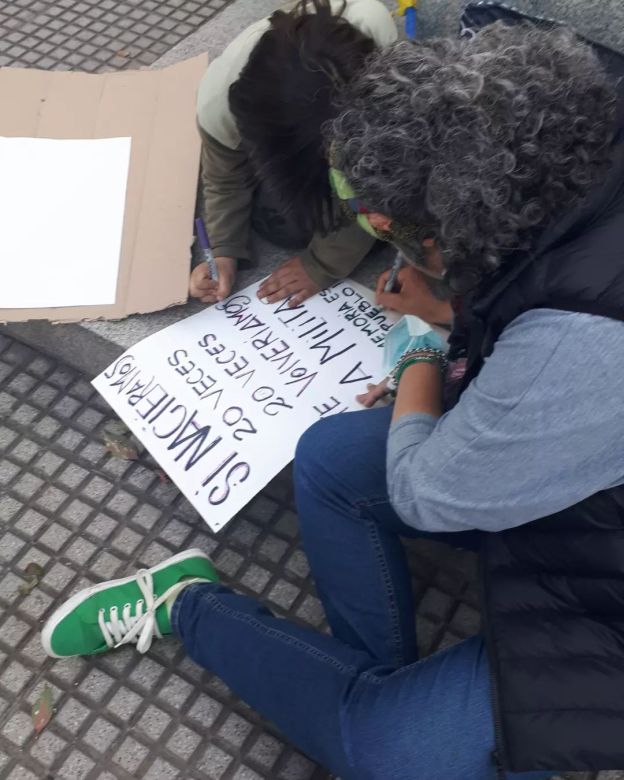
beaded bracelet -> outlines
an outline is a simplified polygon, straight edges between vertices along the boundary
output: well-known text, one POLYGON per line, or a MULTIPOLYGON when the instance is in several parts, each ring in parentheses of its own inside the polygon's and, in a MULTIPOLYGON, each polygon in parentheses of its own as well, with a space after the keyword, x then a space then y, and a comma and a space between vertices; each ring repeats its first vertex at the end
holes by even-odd
POLYGON ((397 388, 401 377, 407 368, 413 365, 424 362, 438 365, 443 375, 447 367, 448 363, 445 353, 441 350, 423 347, 407 351, 402 355, 390 376, 390 384, 393 388, 397 388))

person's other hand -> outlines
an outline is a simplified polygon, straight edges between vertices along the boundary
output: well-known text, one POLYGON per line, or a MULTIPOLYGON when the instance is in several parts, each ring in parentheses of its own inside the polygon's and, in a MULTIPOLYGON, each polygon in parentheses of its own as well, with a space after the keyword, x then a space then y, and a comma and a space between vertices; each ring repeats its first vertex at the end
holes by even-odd
POLYGON ((356 400, 366 408, 371 408, 380 400, 386 396, 389 392, 388 387, 388 378, 386 378, 377 384, 367 384, 367 392, 356 396, 356 400))
POLYGON ((207 262, 200 263, 191 273, 189 285, 189 293, 191 297, 199 299, 202 303, 211 304, 225 299, 231 294, 236 276, 237 262, 235 258, 225 257, 217 257, 215 260, 218 272, 218 281, 211 278, 207 262))
POLYGON ((289 307, 295 307, 318 292, 322 289, 308 276, 299 257, 295 256, 281 265, 263 282, 258 291, 258 298, 267 299, 267 303, 276 303, 290 296, 289 307))
POLYGON ((411 265, 406 265, 399 271, 395 292, 384 292, 385 285, 390 275, 390 270, 383 273, 378 280, 376 291, 376 304, 401 314, 416 315, 428 323, 447 324, 452 321, 453 313, 450 303, 439 299, 434 295, 429 286, 425 275, 415 267, 411 265))

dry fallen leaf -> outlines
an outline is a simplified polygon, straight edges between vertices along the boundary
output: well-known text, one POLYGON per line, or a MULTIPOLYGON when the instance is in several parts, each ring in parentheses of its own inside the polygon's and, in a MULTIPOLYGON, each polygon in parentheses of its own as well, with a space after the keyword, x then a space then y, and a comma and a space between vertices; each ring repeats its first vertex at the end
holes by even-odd
POLYGON ((133 445, 131 441, 121 436, 105 433, 103 440, 107 450, 111 453, 112 456, 125 460, 138 460, 138 455, 137 448, 133 445))
POLYGON ((36 733, 39 734, 47 726, 51 719, 53 714, 53 694, 50 687, 46 682, 42 692, 34 704, 32 710, 33 725, 36 733))
POLYGON ((18 587, 19 594, 26 595, 30 594, 35 587, 39 584, 44 572, 42 567, 35 562, 30 562, 25 568, 25 574, 28 579, 29 580, 18 587))
POLYGON ((31 562, 25 566, 25 573, 27 577, 36 577, 40 580, 43 575, 44 571, 41 565, 35 562, 31 562))

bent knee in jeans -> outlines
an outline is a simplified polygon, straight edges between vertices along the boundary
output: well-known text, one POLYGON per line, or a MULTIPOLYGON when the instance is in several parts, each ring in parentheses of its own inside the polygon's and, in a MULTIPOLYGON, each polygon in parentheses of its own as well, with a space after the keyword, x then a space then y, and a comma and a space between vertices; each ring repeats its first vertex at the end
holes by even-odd
POLYGON ((365 499, 386 494, 386 478, 385 474, 386 446, 391 414, 391 408, 384 408, 340 414, 320 420, 309 428, 299 440, 295 460, 295 477, 298 491, 313 485, 320 490, 365 499))

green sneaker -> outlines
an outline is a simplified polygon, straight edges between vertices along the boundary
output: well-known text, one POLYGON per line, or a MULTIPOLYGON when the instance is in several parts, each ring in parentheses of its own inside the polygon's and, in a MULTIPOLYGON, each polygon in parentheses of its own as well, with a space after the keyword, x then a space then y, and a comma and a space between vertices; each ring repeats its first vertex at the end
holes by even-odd
POLYGON ((139 651, 144 654, 151 645, 154 636, 161 637, 172 632, 166 602, 173 599, 186 587, 194 583, 219 580, 210 559, 198 548, 180 553, 149 569, 139 570, 135 576, 109 581, 83 590, 73 596, 52 614, 42 631, 42 644, 49 656, 60 657, 97 654, 130 643, 136 643, 139 651))

